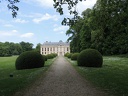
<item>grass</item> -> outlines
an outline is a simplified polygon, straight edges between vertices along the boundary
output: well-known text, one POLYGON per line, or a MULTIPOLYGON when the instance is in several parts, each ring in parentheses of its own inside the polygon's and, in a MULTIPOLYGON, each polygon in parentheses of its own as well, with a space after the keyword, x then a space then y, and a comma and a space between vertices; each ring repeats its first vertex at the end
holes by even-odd
POLYGON ((49 60, 45 62, 45 67, 32 69, 20 70, 16 70, 15 67, 15 61, 17 57, 18 56, 13 56, 11 57, 0 57, 0 96, 13 96, 14 93, 25 88, 27 86, 28 86, 38 78, 39 78, 41 74, 45 72, 52 63, 54 59, 49 59, 49 60), (10 74, 13 74, 13 77, 10 77, 10 74))
POLYGON ((72 61, 68 59, 73 65, 80 74, 93 84, 98 87, 99 87, 105 91, 109 93, 110 96, 111 94, 117 96, 128 96, 128 58, 127 58, 128 56, 104 56, 103 58, 104 64, 103 62, 103 67, 101 68, 95 68, 83 67, 79 67, 78 68, 77 63, 76 61, 72 61))

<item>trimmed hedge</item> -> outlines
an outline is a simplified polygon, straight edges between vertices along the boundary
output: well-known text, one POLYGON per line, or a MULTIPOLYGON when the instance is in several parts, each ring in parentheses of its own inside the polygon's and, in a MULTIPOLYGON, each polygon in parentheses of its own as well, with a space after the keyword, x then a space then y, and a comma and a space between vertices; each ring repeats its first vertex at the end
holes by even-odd
POLYGON ((45 55, 47 56, 47 59, 51 59, 57 56, 57 54, 56 53, 53 53, 45 55))
POLYGON ((69 58, 71 58, 72 54, 73 53, 70 53, 66 56, 69 58))
POLYGON ((66 53, 64 55, 65 57, 69 56, 67 55, 71 53, 66 53))
POLYGON ((80 53, 73 53, 71 57, 71 60, 77 60, 78 57, 80 53))
POLYGON ((47 56, 46 55, 42 55, 45 61, 47 61, 47 56))
POLYGON ((24 52, 20 55, 19 56, 16 60, 15 65, 16 69, 18 70, 25 69, 29 69, 43 67, 45 62, 45 60, 41 54, 37 52, 33 51, 28 51, 24 52))
POLYGON ((102 67, 103 60, 102 56, 100 52, 94 49, 86 49, 81 52, 80 53, 79 57, 78 55, 78 61, 77 59, 78 66, 92 67, 102 67))

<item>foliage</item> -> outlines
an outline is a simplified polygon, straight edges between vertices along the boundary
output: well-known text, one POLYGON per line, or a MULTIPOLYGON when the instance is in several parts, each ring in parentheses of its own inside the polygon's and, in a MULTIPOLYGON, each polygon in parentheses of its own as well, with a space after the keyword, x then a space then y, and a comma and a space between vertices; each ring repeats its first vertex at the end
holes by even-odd
POLYGON ((66 56, 69 58, 71 58, 72 54, 73 53, 70 53, 66 56))
POLYGON ((79 53, 73 53, 71 57, 71 60, 77 60, 77 59, 79 55, 79 53))
POLYGON ((25 51, 27 52, 23 52, 16 60, 15 65, 17 70, 25 69, 29 69, 43 67, 45 62, 45 61, 41 54, 38 53, 34 51, 25 51))
POLYGON ((71 26, 76 23, 77 19, 79 18, 78 13, 76 7, 79 2, 83 1, 85 0, 52 0, 54 1, 54 5, 53 5, 57 12, 61 14, 59 15, 63 15, 64 13, 63 12, 63 8, 64 10, 63 5, 65 5, 66 4, 69 11, 70 15, 73 15, 73 18, 64 18, 62 22, 62 25, 66 25, 71 26))
POLYGON ((50 53, 55 57, 58 55, 55 53, 50 53))
POLYGON ((128 88, 128 69, 127 71, 128 67, 127 63, 128 61, 128 55, 115 55, 117 56, 113 55, 115 56, 103 56, 103 61, 104 63, 102 68, 98 68, 86 67, 77 66, 77 62, 71 62, 80 74, 97 87, 102 89, 103 90, 107 93, 111 93, 107 95, 112 96, 128 96, 128 90, 127 92, 128 88))
POLYGON ((0 57, 9 56, 14 55, 18 55, 22 53, 22 49, 21 45, 17 43, 7 42, 4 43, 0 42, 0 57))
POLYGON ((35 49, 39 54, 40 52, 40 45, 42 44, 38 43, 35 49))
POLYGON ((47 56, 46 55, 42 55, 45 61, 47 61, 47 56))
POLYGON ((51 59, 57 56, 57 54, 55 53, 50 53, 52 54, 48 54, 46 55, 47 59, 51 59))
MULTIPOLYGON (((17 3, 21 2, 18 0, 6 0, 10 3, 7 5, 8 9, 9 9, 13 12, 12 13, 13 18, 16 18, 17 14, 17 11, 20 9, 16 6, 16 2, 17 3)), ((2 1, 4 0, 0 0, 0 4, 1 2, 2 1)))
POLYGON ((87 49, 83 50, 81 53, 80 51, 80 55, 79 55, 77 60, 78 66, 92 67, 102 67, 103 59, 101 53, 94 49, 87 49))
POLYGON ((72 34, 68 39, 69 42, 70 40, 70 44, 71 52, 73 53, 80 52, 85 49, 87 48, 91 48, 96 49, 101 53, 104 55, 123 54, 127 54, 128 52, 128 38, 127 40, 128 34, 128 22, 127 24, 128 18, 128 13, 127 15, 128 9, 128 4, 127 6, 128 1, 124 0, 97 0, 97 2, 93 7, 92 9, 86 9, 86 10, 82 12, 82 17, 78 18, 76 23, 72 26, 71 25, 69 29, 66 33, 66 35, 68 35, 72 34))
POLYGON ((7 42, 4 43, 0 42, 0 57, 9 56, 16 55, 20 55, 22 52, 29 51, 33 50, 32 46, 33 48, 33 44, 28 42, 23 42, 23 41, 19 43, 7 42))
POLYGON ((69 53, 65 53, 64 56, 67 57, 69 53))
POLYGON ((22 42, 24 41, 20 42, 20 44, 24 53, 26 51, 31 51, 33 46, 33 44, 28 42, 22 42))
POLYGON ((19 95, 17 96, 21 96, 21 94, 23 94, 24 91, 21 91, 26 88, 32 84, 37 80, 41 77, 53 62, 56 59, 50 59, 47 61, 46 61, 44 66, 46 67, 37 68, 26 70, 16 70, 15 67, 15 61, 17 58, 17 56, 13 56, 9 57, 0 57, 0 95, 3 96, 14 96, 15 92, 19 92, 17 93, 21 92, 22 93, 19 95), (10 77, 10 74, 14 76, 12 77, 10 77))

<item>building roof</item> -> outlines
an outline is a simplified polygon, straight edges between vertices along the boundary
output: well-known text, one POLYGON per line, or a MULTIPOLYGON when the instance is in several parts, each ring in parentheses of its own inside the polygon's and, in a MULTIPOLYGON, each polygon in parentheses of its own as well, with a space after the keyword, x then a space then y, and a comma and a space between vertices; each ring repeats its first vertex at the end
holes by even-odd
POLYGON ((61 40, 58 42, 49 42, 47 41, 42 44, 42 46, 69 46, 70 44, 71 43, 64 42, 61 40))

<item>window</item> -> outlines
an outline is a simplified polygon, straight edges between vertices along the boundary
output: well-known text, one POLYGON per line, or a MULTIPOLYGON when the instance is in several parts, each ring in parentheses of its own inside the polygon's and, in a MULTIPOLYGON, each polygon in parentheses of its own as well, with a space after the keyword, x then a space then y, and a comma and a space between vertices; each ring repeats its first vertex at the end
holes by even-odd
POLYGON ((67 52, 69 50, 67 46, 67 52))
POLYGON ((46 52, 46 47, 45 50, 46 52))
POLYGON ((53 51, 55 51, 55 47, 53 47, 53 51))

